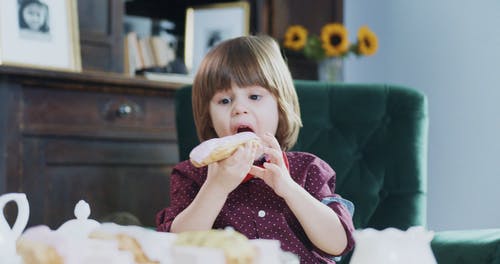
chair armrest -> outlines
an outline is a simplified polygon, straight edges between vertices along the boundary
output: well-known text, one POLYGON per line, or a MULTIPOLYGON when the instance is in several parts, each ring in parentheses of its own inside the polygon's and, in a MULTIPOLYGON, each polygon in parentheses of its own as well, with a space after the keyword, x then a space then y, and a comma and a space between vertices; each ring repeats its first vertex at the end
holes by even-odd
POLYGON ((477 230, 466 230, 448 231, 436 232, 432 241, 431 244, 432 249, 438 263, 442 264, 453 263, 496 264, 500 264, 500 229, 479 229, 477 230))

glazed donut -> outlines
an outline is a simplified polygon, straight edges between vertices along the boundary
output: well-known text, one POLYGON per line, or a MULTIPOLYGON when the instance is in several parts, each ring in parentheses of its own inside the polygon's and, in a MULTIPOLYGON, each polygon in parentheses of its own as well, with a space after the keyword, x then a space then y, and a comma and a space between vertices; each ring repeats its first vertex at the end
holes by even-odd
MULTIPOLYGON (((215 138, 207 140, 201 143, 192 150, 189 155, 191 163, 196 167, 202 167, 214 162, 225 159, 230 156, 235 152, 238 147, 248 142, 253 141, 260 145, 260 139, 255 133, 251 132, 242 132, 236 134, 224 137, 219 138, 215 138)), ((257 157, 261 156, 261 152, 257 157)))

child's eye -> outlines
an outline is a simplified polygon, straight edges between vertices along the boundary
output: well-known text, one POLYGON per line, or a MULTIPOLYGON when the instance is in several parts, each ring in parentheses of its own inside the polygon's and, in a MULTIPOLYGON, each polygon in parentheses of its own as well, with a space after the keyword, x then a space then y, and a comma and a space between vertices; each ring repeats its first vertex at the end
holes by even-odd
POLYGON ((250 98, 252 100, 258 100, 263 96, 259 95, 253 94, 255 95, 250 95, 249 99, 250 98))
POLYGON ((219 104, 228 104, 232 101, 231 100, 230 98, 221 98, 223 99, 219 100, 219 104))

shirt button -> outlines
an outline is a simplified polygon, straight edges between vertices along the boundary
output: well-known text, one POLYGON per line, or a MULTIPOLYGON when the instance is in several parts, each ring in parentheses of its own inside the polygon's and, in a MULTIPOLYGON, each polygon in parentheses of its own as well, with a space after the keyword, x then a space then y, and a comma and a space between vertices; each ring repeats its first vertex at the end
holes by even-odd
POLYGON ((258 216, 262 218, 265 217, 266 213, 264 210, 260 210, 258 213, 258 216))

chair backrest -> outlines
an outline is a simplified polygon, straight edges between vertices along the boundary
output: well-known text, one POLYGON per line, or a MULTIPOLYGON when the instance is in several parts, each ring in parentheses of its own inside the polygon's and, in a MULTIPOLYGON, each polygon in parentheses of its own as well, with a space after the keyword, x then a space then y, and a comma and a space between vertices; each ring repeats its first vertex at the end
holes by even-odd
MULTIPOLYGON (((427 133, 428 127, 427 102, 425 95, 413 89, 393 85, 373 84, 336 84, 313 81, 294 81, 300 102, 303 125, 297 143, 293 149, 313 153, 328 162, 337 173, 337 181, 336 192, 355 203, 354 225, 358 228, 372 227, 379 229, 390 227, 405 229, 411 226, 426 224, 427 133)), ((190 87, 185 87, 176 93, 176 117, 180 159, 187 159, 190 151, 198 142, 192 116, 190 87)))

